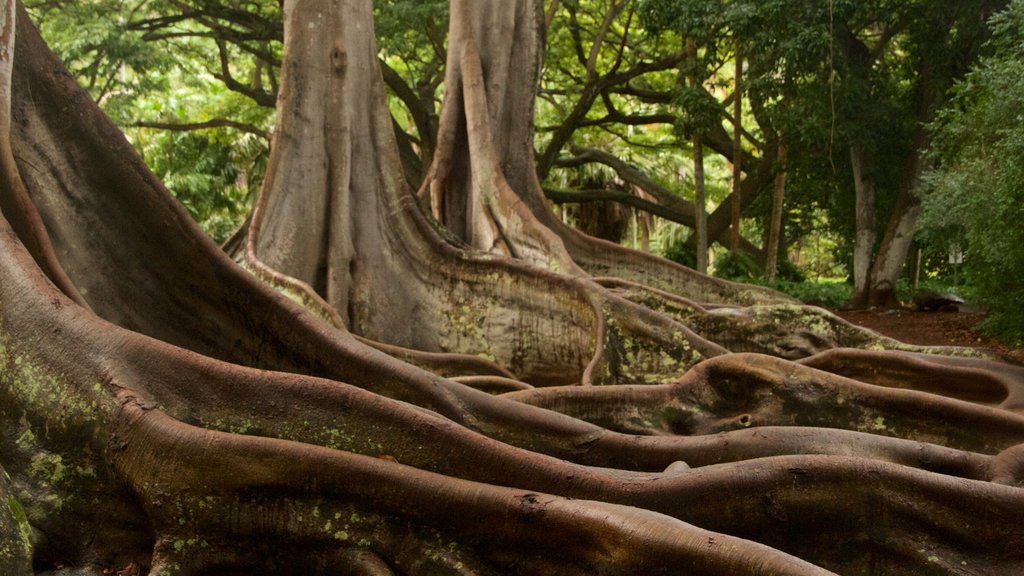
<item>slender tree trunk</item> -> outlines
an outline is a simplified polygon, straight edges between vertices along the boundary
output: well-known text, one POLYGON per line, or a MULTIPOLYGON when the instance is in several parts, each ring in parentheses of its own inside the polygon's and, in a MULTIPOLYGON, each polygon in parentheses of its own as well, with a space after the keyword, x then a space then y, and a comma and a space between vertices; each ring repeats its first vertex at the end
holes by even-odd
POLYGON ((703 143, 700 135, 694 135, 693 142, 694 185, 697 216, 696 221, 696 268, 699 273, 708 273, 708 252, 709 246, 706 201, 703 143))
MULTIPOLYGON (((693 162, 696 217, 695 231, 696 235, 696 268, 698 272, 707 273, 708 269, 708 253, 709 243, 707 225, 707 213, 705 191, 705 167, 703 149, 703 141, 700 134, 695 134, 693 138, 693 162)), ((687 40, 687 52, 691 62, 695 62, 697 57, 697 49, 695 40, 691 38, 687 40)), ((700 80, 692 73, 689 78, 691 88, 695 89, 699 87, 700 80)))
POLYGON ((730 231, 729 248, 734 251, 739 249, 740 243, 740 227, 742 208, 741 194, 742 174, 742 148, 743 81, 743 73, 744 59, 741 49, 737 46, 735 61, 735 73, 733 111, 733 125, 732 190, 733 195, 731 204, 730 219, 730 231))
POLYGON ((775 281, 776 276, 782 235, 783 215, 787 170, 786 166, 787 156, 787 148, 783 138, 780 133, 778 144, 778 157, 777 162, 779 166, 774 185, 773 191, 772 206, 766 251, 765 280, 770 283, 775 281))

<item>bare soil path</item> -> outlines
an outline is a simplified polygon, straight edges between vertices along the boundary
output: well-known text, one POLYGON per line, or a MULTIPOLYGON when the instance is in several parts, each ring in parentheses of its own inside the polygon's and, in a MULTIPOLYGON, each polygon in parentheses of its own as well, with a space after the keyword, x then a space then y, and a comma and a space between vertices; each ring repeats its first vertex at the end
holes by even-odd
POLYGON ((906 308, 890 310, 841 310, 835 312, 850 322, 865 327, 907 343, 925 345, 967 346, 992 349, 1016 363, 1024 365, 1024 348, 1017 348, 1006 346, 979 331, 977 327, 985 318, 984 314, 976 312, 926 312, 906 308))

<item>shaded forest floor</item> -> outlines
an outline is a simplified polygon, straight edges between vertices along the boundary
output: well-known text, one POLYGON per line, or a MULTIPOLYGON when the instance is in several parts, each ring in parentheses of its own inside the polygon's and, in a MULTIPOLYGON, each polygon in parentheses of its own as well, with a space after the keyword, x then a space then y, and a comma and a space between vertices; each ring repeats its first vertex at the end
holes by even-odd
POLYGON ((1007 347, 979 331, 977 327, 985 318, 985 314, 971 311, 953 312, 925 312, 906 308, 891 310, 840 310, 835 313, 853 323, 910 344, 929 345, 965 346, 991 349, 1019 364, 1024 365, 1024 348, 1007 347))

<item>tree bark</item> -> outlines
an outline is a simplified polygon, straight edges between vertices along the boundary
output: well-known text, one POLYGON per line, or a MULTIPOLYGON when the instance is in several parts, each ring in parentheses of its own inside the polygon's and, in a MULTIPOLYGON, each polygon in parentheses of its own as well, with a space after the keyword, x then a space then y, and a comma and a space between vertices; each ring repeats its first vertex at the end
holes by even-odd
POLYGON ((707 215, 706 207, 705 178, 703 146, 703 138, 699 135, 695 135, 693 140, 694 185, 696 213, 696 225, 695 229, 696 239, 696 270, 703 274, 708 274, 708 253, 709 245, 707 215))
MULTIPOLYGON (((477 155, 482 166, 501 165, 500 175, 518 199, 508 201, 512 206, 525 205, 531 214, 514 213, 510 220, 528 233, 513 230, 496 244, 500 252, 511 254, 508 244, 530 240, 513 255, 562 272, 600 279, 605 276, 652 286, 700 301, 724 304, 748 304, 792 301, 776 293, 749 286, 740 286, 703 275, 669 261, 584 235, 564 223, 551 212, 539 183, 532 146, 534 85, 527 90, 507 91, 490 88, 485 91, 490 127, 528 124, 528 129, 519 128, 515 132, 490 130, 495 142, 491 149, 498 159, 491 158, 489 153, 477 155)), ((520 23, 514 24, 507 17, 501 26, 491 25, 487 33, 477 32, 471 36, 477 42, 491 43, 494 47, 479 50, 486 63, 482 66, 487 86, 519 86, 524 78, 536 78, 539 72, 543 39, 537 0, 518 0, 520 23), (512 44, 496 44, 503 36, 494 30, 512 30, 521 35, 512 44)), ((447 122, 442 120, 440 143, 448 133, 449 150, 459 149, 455 135, 462 132, 460 117, 468 114, 469 108, 460 116, 460 91, 446 97, 447 122)), ((453 18, 453 26, 493 17, 485 14, 513 14, 512 2, 495 13, 486 1, 469 4, 453 4, 453 14, 465 12, 468 16, 453 18)), ((434 164, 453 172, 435 171, 421 191, 434 190, 431 196, 436 198, 438 186, 458 172, 458 161, 438 156, 434 164)), ((468 243, 470 238, 457 220, 442 215, 441 221, 468 243)), ((450 64, 446 85, 451 90, 463 85, 456 72, 459 68, 450 64)), ((473 186, 491 185, 477 177, 473 186)), ((440 214, 439 204, 435 200, 435 214, 440 214)), ((453 29, 453 37, 466 34, 453 29)), ((467 203, 459 199, 455 205, 462 207, 467 203)), ((477 237, 487 237, 486 230, 477 237)), ((506 190, 499 182, 496 188, 506 190)), ((504 192, 492 196, 505 197, 504 192)))

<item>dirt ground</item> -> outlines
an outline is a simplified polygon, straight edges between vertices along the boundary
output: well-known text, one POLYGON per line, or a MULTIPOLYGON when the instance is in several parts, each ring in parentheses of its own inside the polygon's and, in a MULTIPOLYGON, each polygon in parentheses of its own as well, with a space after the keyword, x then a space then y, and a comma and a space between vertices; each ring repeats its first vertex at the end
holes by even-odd
POLYGON ((973 312, 927 312, 910 309, 899 309, 895 310, 847 310, 835 311, 838 315, 855 324, 865 327, 907 343, 925 345, 965 346, 991 349, 1018 364, 1024 365, 1024 348, 1014 348, 1005 346, 978 331, 975 327, 985 318, 984 314, 973 312))

